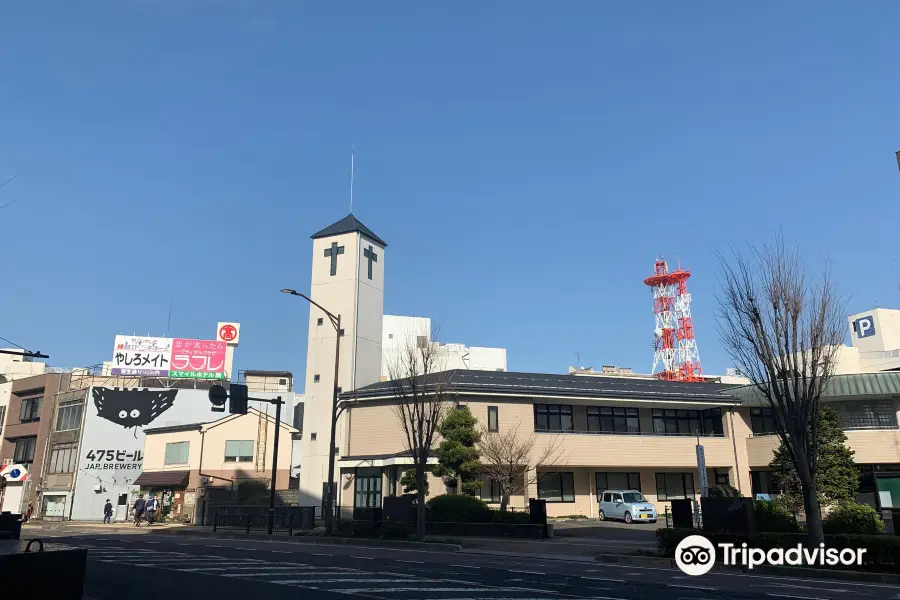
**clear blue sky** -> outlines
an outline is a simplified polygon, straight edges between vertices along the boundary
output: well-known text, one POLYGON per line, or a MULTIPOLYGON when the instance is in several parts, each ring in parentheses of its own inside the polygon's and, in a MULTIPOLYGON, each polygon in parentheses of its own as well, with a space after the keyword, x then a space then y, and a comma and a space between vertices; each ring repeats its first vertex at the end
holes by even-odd
POLYGON ((388 242, 385 312, 439 319, 445 341, 507 347, 510 370, 563 372, 580 350, 584 365, 616 364, 646 371, 651 367, 653 318, 649 291, 641 284, 658 252, 690 268, 699 350, 707 373, 729 366, 715 333, 715 247, 767 239, 781 226, 815 264, 829 256, 853 312, 873 306, 900 307, 894 272, 900 216, 900 178, 893 152, 900 148, 900 4, 894 1, 777 3, 665 2, 296 2, 169 0, 4 3, 0 17, 0 179, 22 174, 0 191, 0 219, 5 250, 0 266, 0 336, 50 354, 53 365, 72 366, 109 361, 115 333, 164 334, 171 299, 173 336, 211 338, 217 319, 243 323, 237 367, 304 371, 307 306, 277 292, 285 286, 308 290, 312 233, 347 214, 350 145, 356 145, 355 215, 388 242))

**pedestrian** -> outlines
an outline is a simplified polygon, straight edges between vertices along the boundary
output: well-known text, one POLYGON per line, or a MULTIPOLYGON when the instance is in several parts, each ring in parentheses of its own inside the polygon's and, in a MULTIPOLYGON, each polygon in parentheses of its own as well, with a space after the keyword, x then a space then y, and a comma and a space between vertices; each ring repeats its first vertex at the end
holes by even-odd
POLYGON ((29 501, 23 520, 25 524, 29 521, 33 513, 34 508, 33 501, 29 501))
POLYGON ((104 519, 103 521, 105 525, 111 523, 111 519, 113 512, 113 508, 110 499, 107 499, 104 508, 104 519))
POLYGON ((147 502, 145 507, 145 511, 147 519, 147 525, 150 526, 154 521, 154 519, 159 507, 159 503, 155 496, 151 496, 147 502))
POLYGON ((139 527, 142 516, 145 510, 146 502, 143 498, 142 493, 135 502, 133 507, 134 519, 134 525, 139 527))

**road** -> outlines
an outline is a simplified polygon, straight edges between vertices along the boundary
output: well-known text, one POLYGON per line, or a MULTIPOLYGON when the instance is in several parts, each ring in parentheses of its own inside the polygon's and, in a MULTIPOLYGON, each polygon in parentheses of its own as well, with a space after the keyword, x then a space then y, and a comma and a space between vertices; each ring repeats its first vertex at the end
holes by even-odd
POLYGON ((198 593, 221 600, 251 598, 258 600, 304 599, 327 600, 357 596, 363 598, 424 600, 596 598, 602 600, 684 600, 739 599, 837 600, 851 595, 860 600, 898 598, 897 586, 723 573, 712 573, 699 577, 688 577, 676 569, 610 565, 587 560, 512 557, 494 554, 325 545, 256 540, 241 540, 160 534, 100 533, 73 533, 53 538, 54 542, 88 548, 88 569, 84 595, 92 600, 157 600, 170 594, 198 593))

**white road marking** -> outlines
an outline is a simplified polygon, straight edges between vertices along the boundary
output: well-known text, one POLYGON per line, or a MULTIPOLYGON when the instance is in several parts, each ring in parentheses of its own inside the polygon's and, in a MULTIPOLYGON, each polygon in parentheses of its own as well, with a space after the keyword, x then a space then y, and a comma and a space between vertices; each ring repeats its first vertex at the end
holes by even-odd
POLYGON ((351 558, 361 560, 374 560, 374 557, 365 557, 353 556, 348 557, 351 558))
MULTIPOLYGON (((463 592, 485 591, 487 588, 461 588, 406 587, 395 587, 391 588, 360 588, 344 589, 338 590, 342 593, 349 594, 357 594, 363 592, 391 593, 408 592, 452 593, 463 592)), ((494 588, 495 591, 515 591, 517 590, 506 588, 494 588)), ((339 591, 337 590, 328 590, 331 591, 339 591)), ((366 580, 359 580, 364 582, 366 580)))
POLYGON ((409 563, 416 564, 424 564, 425 561, 407 560, 395 559, 395 562, 409 563))
MULTIPOLYGON (((773 587, 771 586, 781 587, 813 590, 820 591, 826 591, 839 593, 848 591, 845 589, 836 589, 819 587, 796 585, 775 582, 768 584, 753 584, 749 587, 773 587)), ((829 583, 825 581, 826 585, 829 583)))
POLYGON ((784 598, 789 598, 799 600, 823 600, 816 597, 812 597, 792 595, 775 594, 771 593, 767 593, 767 596, 773 597, 784 598))
POLYGON ((465 565, 458 565, 450 564, 449 567, 468 569, 480 569, 483 568, 479 566, 465 565))
POLYGON ((546 575, 546 573, 527 570, 519 570, 509 569, 508 572, 527 574, 542 575, 546 575))
POLYGON ((275 553, 291 554, 292 553, 291 551, 283 550, 268 550, 268 552, 275 553))
POLYGON ((606 578, 597 577, 581 576, 582 579, 585 579, 599 581, 605 581, 625 584, 625 580, 620 579, 606 578))
POLYGON ((691 589, 696 589, 710 591, 718 591, 718 588, 692 585, 667 584, 665 584, 669 587, 691 589))
POLYGON ((237 571, 284 570, 314 570, 314 567, 301 565, 296 565, 292 566, 264 567, 257 566, 255 567, 206 567, 179 569, 176 570, 189 572, 210 571, 237 571))

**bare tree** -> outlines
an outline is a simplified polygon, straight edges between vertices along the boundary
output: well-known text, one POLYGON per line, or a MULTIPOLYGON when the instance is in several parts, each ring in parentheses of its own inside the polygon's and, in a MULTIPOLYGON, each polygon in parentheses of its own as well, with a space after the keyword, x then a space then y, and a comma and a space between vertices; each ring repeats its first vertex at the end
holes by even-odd
POLYGON ((425 533, 425 502, 427 491, 428 460, 435 448, 438 428, 453 401, 454 395, 449 388, 448 372, 443 370, 443 362, 439 344, 420 338, 410 336, 405 345, 400 348, 397 355, 387 365, 392 391, 395 397, 394 410, 403 430, 405 447, 413 462, 417 485, 417 536, 422 539, 425 533))
POLYGON ((843 301, 836 295, 828 266, 824 266, 821 277, 811 281, 800 253, 796 248, 788 250, 780 233, 771 244, 751 248, 746 255, 734 251, 732 264, 719 254, 721 268, 718 318, 720 336, 727 352, 771 408, 779 437, 788 450, 800 482, 810 543, 817 544, 823 540, 822 521, 816 486, 819 402, 825 386, 834 372, 838 349, 843 340, 843 301))
POLYGON ((481 472, 486 479, 497 481, 501 497, 501 511, 507 511, 511 496, 523 494, 528 486, 538 483, 540 476, 535 467, 556 464, 561 455, 559 435, 549 439, 547 445, 536 453, 534 452, 537 445, 537 434, 533 433, 520 435, 520 422, 514 426, 504 428, 502 432, 491 432, 483 427, 479 448, 481 455, 481 472))

